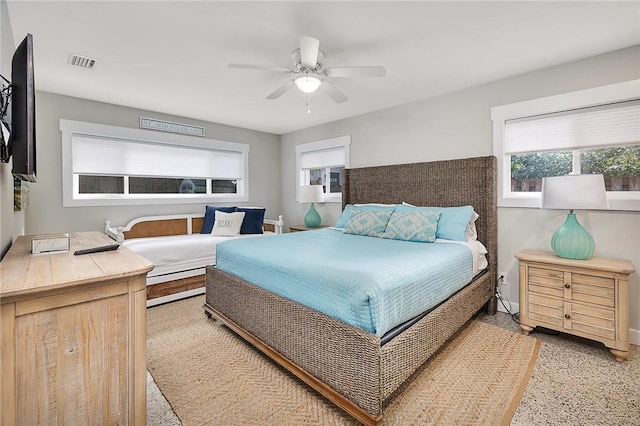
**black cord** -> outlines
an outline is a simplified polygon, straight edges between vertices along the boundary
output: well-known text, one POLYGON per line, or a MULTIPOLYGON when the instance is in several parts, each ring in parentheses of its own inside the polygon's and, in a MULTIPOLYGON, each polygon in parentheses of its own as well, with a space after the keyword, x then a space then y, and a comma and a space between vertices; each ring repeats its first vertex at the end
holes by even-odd
POLYGON ((6 114, 8 107, 12 94, 12 86, 10 82, 0 75, 7 84, 8 85, 4 86, 0 92, 0 119, 4 118, 6 114))
POLYGON ((9 161, 11 154, 11 150, 9 146, 10 134, 9 125, 4 120, 12 95, 12 89, 13 87, 10 81, 3 76, 1 74, 0 77, 4 81, 2 89, 0 92, 0 162, 5 163, 9 161), (5 139, 5 129, 8 134, 9 132, 9 137, 5 139))
POLYGON ((511 307, 511 302, 507 299, 508 304, 509 302, 509 308, 505 305, 503 297, 500 293, 499 289, 504 281, 505 276, 501 276, 497 278, 496 287, 496 291, 495 295, 511 318, 516 324, 520 325, 519 318, 519 313, 512 313, 511 311, 512 305, 511 307))
MULTIPOLYGON (((504 300, 500 293, 496 290, 496 296, 512 319, 516 324, 520 325, 519 317, 519 313, 511 313, 511 302, 507 299, 508 304, 509 302, 509 307, 505 306, 504 300)), ((538 326, 540 327, 535 327, 535 330, 545 334, 557 335, 561 333, 558 331, 538 326)), ((504 277, 500 277, 498 280, 498 285, 503 281, 504 277)))

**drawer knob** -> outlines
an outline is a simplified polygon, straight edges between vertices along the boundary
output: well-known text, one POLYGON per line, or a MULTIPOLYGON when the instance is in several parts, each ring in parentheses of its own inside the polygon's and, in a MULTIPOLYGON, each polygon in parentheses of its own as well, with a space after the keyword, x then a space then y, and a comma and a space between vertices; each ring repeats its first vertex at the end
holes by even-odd
POLYGON ((570 319, 571 318, 570 314, 566 314, 563 316, 567 319, 570 319))
POLYGON ((569 283, 567 283, 563 286, 568 289, 571 287, 569 283))

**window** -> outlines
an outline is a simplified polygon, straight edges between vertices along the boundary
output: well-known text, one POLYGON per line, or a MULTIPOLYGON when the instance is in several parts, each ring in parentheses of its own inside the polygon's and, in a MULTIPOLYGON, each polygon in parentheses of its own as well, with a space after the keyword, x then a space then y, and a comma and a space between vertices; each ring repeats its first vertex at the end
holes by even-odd
POLYGON ((298 177, 298 186, 305 185, 322 185, 326 202, 342 202, 342 187, 343 169, 349 166, 349 152, 351 136, 342 136, 336 138, 298 145, 296 146, 296 150, 298 177))
POLYGON ((492 118, 494 125, 494 153, 498 159, 498 205, 509 207, 539 207, 542 177, 550 176, 599 173, 604 175, 610 208, 614 210, 640 210, 640 95, 639 80, 629 82, 492 108, 492 118))
POLYGON ((137 129, 124 128, 65 120, 60 120, 63 145, 63 206, 87 206, 110 205, 247 201, 248 185, 248 145, 137 129))

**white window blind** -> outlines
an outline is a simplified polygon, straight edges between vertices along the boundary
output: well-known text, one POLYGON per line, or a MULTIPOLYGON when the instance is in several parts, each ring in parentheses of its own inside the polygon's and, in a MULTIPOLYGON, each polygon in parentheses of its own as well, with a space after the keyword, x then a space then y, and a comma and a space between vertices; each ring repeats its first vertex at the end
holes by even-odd
POLYGON ((301 169, 305 170, 330 167, 343 167, 345 164, 345 147, 337 147, 337 148, 315 151, 305 152, 301 153, 301 169))
POLYGON ((640 100, 615 103, 556 113, 505 121, 505 154, 510 154, 578 149, 594 147, 615 146, 640 143, 640 100))
POLYGON ((241 179, 243 175, 243 153, 239 152, 218 150, 143 142, 77 134, 73 134, 72 139, 72 161, 73 173, 77 174, 147 176, 229 179, 241 179))

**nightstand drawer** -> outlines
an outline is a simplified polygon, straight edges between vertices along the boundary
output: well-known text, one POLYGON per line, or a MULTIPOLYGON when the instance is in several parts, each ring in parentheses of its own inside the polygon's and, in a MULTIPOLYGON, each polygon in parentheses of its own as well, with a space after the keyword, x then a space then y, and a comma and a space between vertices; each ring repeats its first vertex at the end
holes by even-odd
POLYGON ((528 298, 527 310, 530 318, 534 320, 559 327, 564 327, 565 321, 564 315, 565 303, 562 299, 551 298, 544 296, 531 293, 528 298))
POLYGON ((565 296, 564 277, 564 273, 561 271, 536 267, 530 267, 527 283, 528 291, 539 294, 561 298, 565 296))
POLYGON ((571 274, 571 296, 572 300, 605 306, 614 308, 615 304, 615 280, 608 278, 575 274, 571 274))
POLYGON ((593 335, 595 335, 609 339, 615 339, 615 311, 577 303, 570 303, 570 318, 571 330, 579 331, 593 335))

